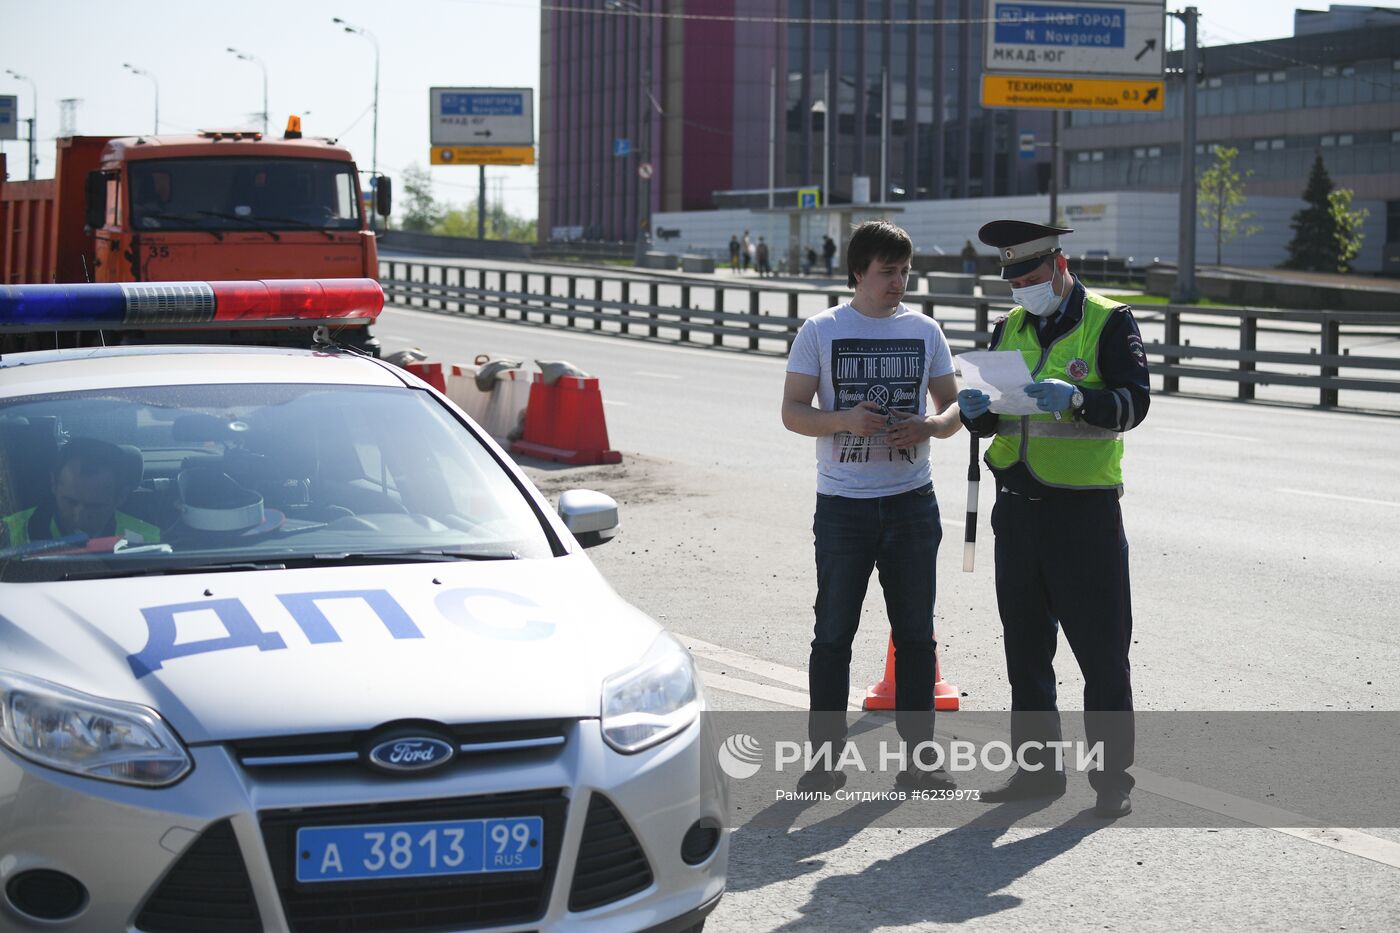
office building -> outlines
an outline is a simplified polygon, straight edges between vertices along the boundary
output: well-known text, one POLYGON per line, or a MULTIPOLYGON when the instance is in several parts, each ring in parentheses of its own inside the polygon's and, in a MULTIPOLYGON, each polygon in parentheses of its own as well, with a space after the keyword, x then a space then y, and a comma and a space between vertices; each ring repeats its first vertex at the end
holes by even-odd
POLYGON ((1027 194, 1045 190, 1049 182, 1048 113, 982 109, 978 103, 984 3, 978 0, 581 0, 566 9, 544 10, 541 36, 540 229, 545 237, 630 240, 646 219, 657 212, 768 205, 770 188, 775 206, 796 205, 799 189, 820 189, 823 203, 836 204, 1027 194))

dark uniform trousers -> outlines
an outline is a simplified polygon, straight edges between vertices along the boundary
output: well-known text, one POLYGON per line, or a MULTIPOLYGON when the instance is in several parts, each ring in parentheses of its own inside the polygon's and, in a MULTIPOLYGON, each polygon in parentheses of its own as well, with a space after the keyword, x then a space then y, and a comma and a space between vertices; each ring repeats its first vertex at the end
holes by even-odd
MULTIPOLYGON (((1061 741, 1054 662, 1058 627, 1062 627, 1084 677, 1085 734, 1090 744, 1104 742, 1104 770, 1089 772, 1091 786, 1098 790, 1133 787, 1134 780, 1125 770, 1133 763, 1134 739, 1129 653, 1132 631, 1127 544, 1116 490, 1055 491, 1040 499, 1003 490, 998 493, 992 517, 995 545, 996 585, 1012 699, 1012 742, 1017 750, 1027 741, 1061 741)), ((1041 758, 1046 772, 1054 766, 1048 753, 1041 758)), ((1073 751, 1066 753, 1068 767, 1075 767, 1073 751)))

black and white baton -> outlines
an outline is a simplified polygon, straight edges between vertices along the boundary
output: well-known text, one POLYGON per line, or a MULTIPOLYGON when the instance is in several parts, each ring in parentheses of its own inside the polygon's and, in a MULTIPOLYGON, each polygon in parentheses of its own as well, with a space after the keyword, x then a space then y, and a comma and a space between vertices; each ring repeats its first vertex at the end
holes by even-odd
POLYGON ((978 437, 976 433, 970 431, 970 458, 967 477, 968 485, 967 510, 965 520, 965 530, 963 568, 964 572, 973 572, 974 568, 979 484, 980 476, 978 437))

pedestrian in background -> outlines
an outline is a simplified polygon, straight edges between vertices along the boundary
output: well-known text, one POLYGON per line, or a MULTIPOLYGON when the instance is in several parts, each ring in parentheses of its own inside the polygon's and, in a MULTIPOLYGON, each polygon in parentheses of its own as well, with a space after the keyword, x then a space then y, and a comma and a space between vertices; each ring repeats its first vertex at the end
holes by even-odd
POLYGON ((833 262, 837 249, 836 244, 829 235, 823 235, 823 241, 822 254, 825 265, 825 273, 829 278, 833 273, 833 262))
MULTIPOLYGON (((790 353, 783 394, 782 422, 789 431, 815 438, 817 463, 816 506, 813 526, 817 581, 814 634, 809 661, 809 737, 815 754, 829 756, 800 779, 802 791, 831 791, 844 785, 844 776, 834 766, 845 740, 851 652, 871 571, 878 568, 895 650, 897 728, 908 749, 933 738, 935 565, 942 529, 929 460, 929 439, 949 437, 960 429, 950 349, 937 322, 901 303, 913 252, 909 235, 889 222, 873 221, 860 225, 850 238, 847 255, 848 285, 855 289, 851 300, 808 319, 799 330, 790 353)), ((901 785, 927 789, 953 788, 945 773, 906 766, 896 778, 901 785)))
POLYGON ((764 237, 760 236, 758 242, 756 249, 756 265, 757 271, 760 277, 771 276, 769 247, 766 243, 764 237))
POLYGON ((731 239, 728 246, 730 267, 733 272, 739 272, 739 260, 740 244, 736 235, 731 235, 731 239))
POLYGON ((746 273, 749 269, 753 257, 754 245, 750 239, 749 232, 745 230, 742 237, 741 244, 741 253, 742 271, 746 273))
POLYGON ((965 246, 960 254, 962 261, 962 270, 964 275, 975 275, 977 270, 978 252, 969 239, 967 240, 965 246))
MULTIPOLYGON (((1012 698, 1012 742, 1014 749, 1061 740, 1053 659, 1061 627, 1083 674, 1086 735, 1090 745, 1103 741, 1104 768, 1090 773, 1098 816, 1114 818, 1129 814, 1134 742, 1129 651, 1132 635, 1128 550, 1121 513, 1123 433, 1142 423, 1149 406, 1148 370, 1139 329, 1129 308, 1090 292, 1070 273, 1058 239, 1072 229, 1008 220, 982 226, 978 239, 996 248, 1003 278, 1010 283, 1016 307, 994 326, 991 349, 1021 352, 1036 382, 1024 387, 1043 414, 1020 417, 991 413, 989 396, 974 388, 957 395, 963 423, 980 436, 995 436, 985 456, 999 486, 991 521, 995 539, 996 589, 1012 698)), ((1032 752, 1004 785, 980 794, 990 803, 1064 794, 1066 774, 1032 752)))

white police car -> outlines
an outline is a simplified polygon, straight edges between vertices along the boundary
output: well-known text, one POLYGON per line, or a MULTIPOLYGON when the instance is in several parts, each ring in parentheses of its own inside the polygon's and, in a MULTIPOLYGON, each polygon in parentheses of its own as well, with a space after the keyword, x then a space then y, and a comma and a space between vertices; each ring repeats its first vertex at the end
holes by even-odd
MULTIPOLYGON (((594 492, 565 493, 558 516, 496 444, 439 394, 399 368, 325 342, 316 349, 131 344, 9 353, 0 359, 0 927, 7 930, 192 931, 698 930, 725 889, 724 788, 701 715, 703 697, 691 659, 677 641, 611 591, 581 550, 616 530, 616 505, 594 492)), ((294 318, 331 327, 366 324, 382 307, 382 294, 372 280, 0 287, 0 334, 75 329, 113 341, 135 326, 153 341, 168 327, 285 327, 294 318)))

